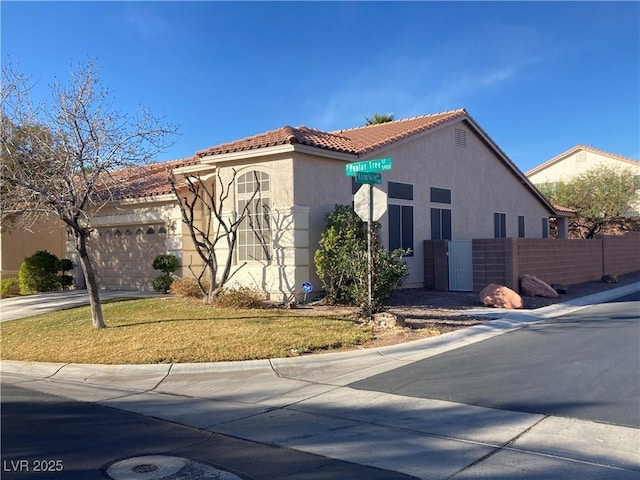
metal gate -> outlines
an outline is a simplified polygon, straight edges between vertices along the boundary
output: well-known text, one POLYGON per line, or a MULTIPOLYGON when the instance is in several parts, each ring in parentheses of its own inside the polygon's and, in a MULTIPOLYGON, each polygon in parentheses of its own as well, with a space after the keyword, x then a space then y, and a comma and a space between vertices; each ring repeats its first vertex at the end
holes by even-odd
POLYGON ((473 291, 473 269, 472 244, 471 240, 448 241, 448 257, 449 291, 473 291))

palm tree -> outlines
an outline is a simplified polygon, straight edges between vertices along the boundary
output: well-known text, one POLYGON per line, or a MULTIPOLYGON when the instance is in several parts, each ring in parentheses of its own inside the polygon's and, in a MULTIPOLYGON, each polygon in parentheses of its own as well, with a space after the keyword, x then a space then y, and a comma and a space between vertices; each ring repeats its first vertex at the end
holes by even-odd
POLYGON ((390 122, 394 120, 394 115, 390 113, 385 114, 381 114, 375 113, 372 118, 366 117, 365 116, 366 122, 365 126, 366 125, 371 125, 385 123, 390 122))

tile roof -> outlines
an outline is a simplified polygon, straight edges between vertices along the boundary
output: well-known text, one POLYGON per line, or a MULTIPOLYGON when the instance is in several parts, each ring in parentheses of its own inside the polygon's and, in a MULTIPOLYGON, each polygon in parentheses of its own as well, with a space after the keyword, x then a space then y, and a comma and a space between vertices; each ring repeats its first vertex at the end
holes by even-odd
POLYGON ((258 149, 274 146, 290 144, 298 144, 338 152, 357 155, 362 155, 421 132, 429 130, 452 120, 467 116, 466 110, 459 109, 446 112, 397 120, 385 123, 329 132, 309 128, 305 126, 295 127, 287 126, 235 141, 207 148, 196 153, 198 157, 212 156, 258 149))
POLYGON ((168 175, 171 170, 178 168, 198 164, 201 160, 197 157, 191 157, 167 162, 142 165, 125 169, 112 173, 108 182, 111 185, 109 189, 113 199, 126 199, 148 197, 172 193, 171 187, 168 181, 168 175))
POLYGON ((598 149, 592 147, 579 144, 541 164, 526 172, 526 176, 531 176, 559 162, 568 156, 578 151, 582 150, 619 160, 636 166, 640 165, 639 161, 620 155, 611 153, 598 149))
MULTIPOLYGON (((458 109, 445 112, 397 120, 385 123, 329 132, 309 128, 304 126, 294 127, 286 126, 239 140, 215 146, 199 151, 192 157, 169 162, 146 165, 121 171, 112 176, 118 186, 110 189, 114 199, 140 198, 171 193, 171 188, 167 180, 169 170, 198 164, 203 157, 255 150, 274 146, 292 144, 304 145, 324 150, 361 156, 409 137, 438 127, 452 121, 467 119, 492 145, 516 175, 520 176, 528 188, 546 204, 552 207, 530 183, 506 155, 464 109, 458 109)), ((570 213, 559 207, 556 211, 564 211, 570 213)))
POLYGON ((639 161, 622 155, 611 153, 599 149, 593 148, 590 144, 590 146, 581 145, 577 145, 574 149, 580 149, 617 159, 637 165, 640 164, 639 161))

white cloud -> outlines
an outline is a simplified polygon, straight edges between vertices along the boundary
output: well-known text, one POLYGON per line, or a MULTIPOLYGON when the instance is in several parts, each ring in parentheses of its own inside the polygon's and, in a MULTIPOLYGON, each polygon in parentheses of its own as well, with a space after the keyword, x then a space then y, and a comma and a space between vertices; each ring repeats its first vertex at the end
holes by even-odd
POLYGON ((140 35, 146 39, 152 39, 167 34, 170 30, 170 23, 161 16, 147 9, 143 10, 137 9, 129 9, 126 15, 126 20, 140 35))

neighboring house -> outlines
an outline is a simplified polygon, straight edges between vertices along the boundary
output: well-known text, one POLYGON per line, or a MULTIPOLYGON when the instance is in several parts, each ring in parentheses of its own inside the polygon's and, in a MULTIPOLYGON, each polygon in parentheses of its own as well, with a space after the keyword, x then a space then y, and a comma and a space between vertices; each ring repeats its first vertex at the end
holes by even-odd
MULTIPOLYGON (((540 186, 570 181, 574 178, 594 168, 603 166, 630 171, 637 180, 636 184, 640 187, 640 162, 623 156, 609 153, 589 146, 577 145, 527 172, 526 175, 535 186, 540 186)), ((638 190, 636 200, 626 216, 640 216, 640 190, 638 190)))
POLYGON ((38 223, 28 228, 16 224, 9 218, 0 226, 0 278, 18 277, 19 268, 24 258, 33 255, 36 251, 45 250, 55 255, 59 258, 66 258, 66 230, 62 222, 55 218, 41 218, 38 223))
POLYGON ((260 189, 259 199, 251 204, 251 218, 264 220, 250 228, 246 223, 240 233, 234 260, 237 265, 247 263, 233 279, 239 283, 266 290, 274 301, 301 295, 301 283, 311 280, 316 291, 322 289, 312 260, 324 225, 324 215, 338 204, 351 204, 358 185, 344 171, 348 162, 391 157, 393 168, 382 173, 383 183, 378 186, 388 194, 388 212, 380 219, 382 240, 387 248, 411 248, 412 254, 404 259, 410 269, 404 287, 423 287, 425 275, 423 241, 434 239, 467 240, 475 238, 513 237, 542 238, 548 236, 548 217, 561 216, 466 111, 460 109, 451 111, 332 132, 287 126, 250 137, 198 151, 194 158, 144 167, 129 179, 123 178, 123 189, 116 204, 100 211, 93 221, 96 232, 92 239, 99 281, 106 288, 151 288, 151 279, 159 273, 152 271, 150 264, 157 253, 174 253, 181 259, 183 276, 201 265, 182 221, 177 203, 166 182, 167 169, 173 169, 178 175, 198 172, 208 183, 220 178, 226 186, 236 176, 225 208, 230 217, 247 203, 256 188, 260 189))

